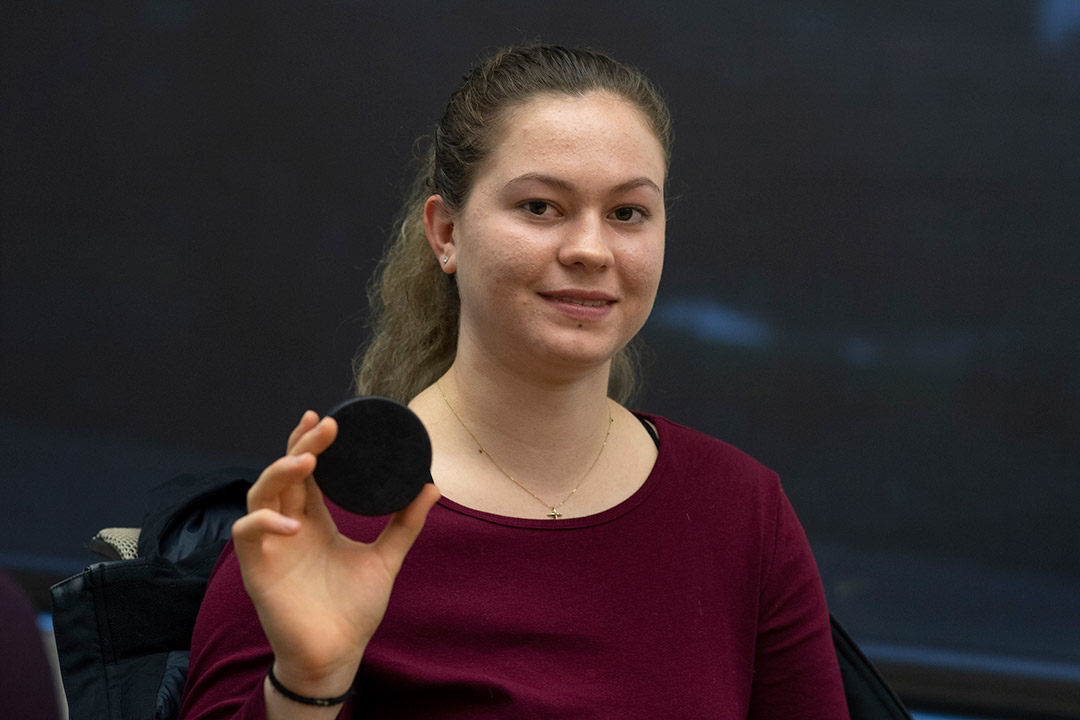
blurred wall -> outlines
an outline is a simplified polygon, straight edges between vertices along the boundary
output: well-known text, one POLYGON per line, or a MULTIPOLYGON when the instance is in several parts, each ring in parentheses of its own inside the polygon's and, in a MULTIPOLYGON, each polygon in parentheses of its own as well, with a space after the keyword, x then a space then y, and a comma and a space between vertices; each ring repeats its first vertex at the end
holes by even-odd
POLYGON ((500 45, 533 39, 598 47, 641 67, 663 87, 677 116, 667 261, 660 299, 644 334, 657 356, 642 406, 731 441, 780 471, 820 558, 833 607, 845 608, 859 637, 1080 659, 1080 623, 988 634, 1017 613, 1047 616, 1045 603, 1068 605, 1080 589, 1077 532, 1080 402, 1080 304, 1077 232, 1080 227, 1080 4, 1065 1, 868 4, 856 0, 701 2, 573 2, 309 3, 144 1, 128 3, 52 2, 0 9, 2 165, 0 169, 0 482, 6 493, 0 533, 0 564, 72 573, 88 560, 84 541, 103 525, 139 525, 146 489, 178 472, 231 464, 263 465, 281 452, 286 434, 306 407, 324 411, 348 394, 351 355, 366 337, 364 289, 409 178, 415 138, 431 129, 449 92, 473 61, 500 45), (1001 608, 974 602, 990 581, 1000 583, 1001 608))

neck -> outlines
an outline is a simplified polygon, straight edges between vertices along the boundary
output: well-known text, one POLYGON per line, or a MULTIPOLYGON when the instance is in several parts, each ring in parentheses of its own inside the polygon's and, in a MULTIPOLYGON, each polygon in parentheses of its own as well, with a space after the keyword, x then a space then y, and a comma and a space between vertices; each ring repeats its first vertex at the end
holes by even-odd
POLYGON ((524 377, 515 369, 488 362, 473 362, 458 358, 441 381, 453 400, 456 396, 463 408, 474 421, 488 427, 492 432, 535 441, 551 437, 551 443, 566 448, 566 440, 597 424, 597 418, 606 414, 609 364, 593 369, 574 377, 524 377))
POLYGON ((486 363, 478 366, 459 358, 441 380, 434 394, 446 396, 445 409, 452 417, 441 425, 445 436, 459 445, 479 444, 492 462, 492 469, 507 474, 549 503, 557 503, 578 484, 596 461, 609 432, 611 405, 606 396, 608 366, 569 382, 529 379, 486 363))

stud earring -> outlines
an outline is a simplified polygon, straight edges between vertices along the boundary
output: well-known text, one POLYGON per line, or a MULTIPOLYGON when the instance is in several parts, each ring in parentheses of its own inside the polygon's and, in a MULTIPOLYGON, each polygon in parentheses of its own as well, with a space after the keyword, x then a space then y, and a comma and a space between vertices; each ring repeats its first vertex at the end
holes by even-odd
POLYGON ((442 262, 444 265, 448 263, 449 258, 448 255, 444 255, 442 259, 442 262))

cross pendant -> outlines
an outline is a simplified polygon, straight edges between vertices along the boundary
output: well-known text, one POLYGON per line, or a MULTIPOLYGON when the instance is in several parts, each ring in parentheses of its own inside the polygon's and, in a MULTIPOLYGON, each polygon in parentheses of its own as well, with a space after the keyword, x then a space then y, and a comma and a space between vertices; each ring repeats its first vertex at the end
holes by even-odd
POLYGON ((552 507, 550 512, 546 515, 552 519, 557 519, 563 515, 554 507, 552 507))

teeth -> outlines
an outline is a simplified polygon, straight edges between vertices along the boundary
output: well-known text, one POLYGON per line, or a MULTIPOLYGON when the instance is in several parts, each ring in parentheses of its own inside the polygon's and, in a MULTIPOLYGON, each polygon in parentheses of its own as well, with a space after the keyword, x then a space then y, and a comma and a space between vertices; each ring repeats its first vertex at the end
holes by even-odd
POLYGON ((604 300, 590 301, 583 300, 567 297, 560 297, 559 300, 585 306, 596 307, 604 305, 608 302, 604 300))

